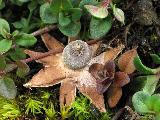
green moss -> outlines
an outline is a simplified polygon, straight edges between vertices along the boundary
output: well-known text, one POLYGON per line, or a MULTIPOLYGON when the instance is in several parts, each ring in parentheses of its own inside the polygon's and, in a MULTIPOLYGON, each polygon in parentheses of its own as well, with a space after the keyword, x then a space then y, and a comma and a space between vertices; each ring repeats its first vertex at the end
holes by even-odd
POLYGON ((6 98, 0 97, 0 120, 13 119, 13 120, 21 116, 22 115, 18 105, 13 101, 5 99, 6 98))

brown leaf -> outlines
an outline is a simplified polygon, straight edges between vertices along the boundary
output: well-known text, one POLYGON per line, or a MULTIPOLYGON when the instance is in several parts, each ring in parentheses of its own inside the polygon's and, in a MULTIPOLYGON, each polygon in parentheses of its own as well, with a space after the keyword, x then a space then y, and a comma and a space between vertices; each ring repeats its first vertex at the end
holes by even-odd
POLYGON ((124 72, 116 72, 115 74, 115 78, 114 85, 118 87, 122 87, 130 82, 130 78, 129 78, 128 74, 127 74, 124 72))
POLYGON ((137 53, 136 49, 131 49, 133 50, 130 50, 121 55, 118 61, 118 65, 120 70, 127 73, 128 74, 130 74, 134 72, 135 71, 135 67, 133 61, 135 57, 136 55, 137 57, 137 53))
POLYGON ((107 95, 108 93, 108 104, 110 108, 112 108, 116 106, 120 99, 122 95, 122 88, 118 87, 111 86, 111 87, 108 92, 107 95))
POLYGON ((62 48, 63 50, 64 47, 65 46, 56 39, 54 37, 47 33, 44 33, 46 34, 41 35, 41 37, 43 41, 48 49, 49 50, 59 49, 62 48))
POLYGON ((76 86, 74 82, 69 80, 70 79, 66 79, 61 83, 60 92, 60 106, 66 106, 64 105, 70 106, 75 99, 76 95, 76 86))
POLYGON ((79 87, 78 88, 82 94, 89 98, 94 105, 100 110, 98 111, 105 112, 106 112, 104 101, 103 95, 99 94, 96 89, 95 87, 91 87, 87 86, 89 87, 83 86, 79 87))
POLYGON ((110 60, 114 60, 123 49, 125 47, 122 45, 116 48, 111 48, 105 52, 105 56, 104 63, 108 62, 110 60))
POLYGON ((27 83, 23 85, 26 87, 48 87, 59 83, 64 79, 66 78, 66 75, 63 69, 54 67, 45 67, 45 68, 40 70, 37 74, 32 77, 32 79, 27 83))

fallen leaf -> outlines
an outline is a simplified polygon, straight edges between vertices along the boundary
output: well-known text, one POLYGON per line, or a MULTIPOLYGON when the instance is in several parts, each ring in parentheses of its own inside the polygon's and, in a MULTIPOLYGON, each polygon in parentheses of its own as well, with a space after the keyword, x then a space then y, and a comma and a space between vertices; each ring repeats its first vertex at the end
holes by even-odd
POLYGON ((129 78, 128 74, 127 74, 124 72, 116 72, 115 75, 115 81, 114 82, 115 86, 120 87, 122 87, 130 82, 130 78, 129 78))
POLYGON ((120 87, 115 87, 113 86, 109 89, 108 94, 108 104, 110 108, 112 108, 116 106, 120 99, 122 95, 122 88, 120 87))
POLYGON ((6 97, 6 98, 10 99, 14 99, 16 97, 17 91, 14 81, 10 78, 6 77, 1 77, 0 75, 0 96, 6 97))
POLYGON ((130 50, 124 53, 119 57, 118 62, 119 69, 124 72, 128 74, 130 74, 134 72, 135 70, 134 62, 133 62, 135 57, 137 56, 137 52, 136 49, 131 49, 133 50, 130 50))
POLYGON ((42 40, 45 44, 49 51, 50 50, 52 49, 53 50, 57 48, 64 48, 63 44, 61 43, 56 39, 52 36, 47 33, 41 35, 42 40))

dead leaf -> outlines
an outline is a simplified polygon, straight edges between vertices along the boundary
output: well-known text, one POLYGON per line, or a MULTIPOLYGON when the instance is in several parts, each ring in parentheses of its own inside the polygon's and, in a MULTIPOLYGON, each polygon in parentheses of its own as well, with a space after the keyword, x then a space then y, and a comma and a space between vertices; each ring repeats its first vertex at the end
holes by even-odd
POLYGON ((122 95, 122 88, 118 87, 115 87, 113 86, 109 89, 108 94, 108 104, 110 108, 112 108, 116 106, 120 99, 122 95))
POLYGON ((52 50, 60 48, 64 48, 63 44, 61 43, 56 39, 52 36, 47 33, 43 34, 42 33, 41 37, 43 41, 48 49, 49 50, 51 50, 52 48, 52 50))
POLYGON ((135 71, 135 67, 133 61, 135 57, 136 55, 137 57, 137 53, 136 49, 131 49, 133 50, 130 50, 121 55, 118 60, 118 65, 120 70, 128 74, 130 74, 134 72, 135 71))
POLYGON ((127 74, 124 72, 116 72, 115 74, 115 78, 114 85, 118 87, 122 87, 130 82, 130 78, 129 78, 128 74, 127 74))
POLYGON ((114 60, 123 49, 124 47, 124 45, 121 45, 116 48, 111 48, 105 52, 105 56, 104 61, 105 59, 104 63, 105 63, 110 60, 114 60))

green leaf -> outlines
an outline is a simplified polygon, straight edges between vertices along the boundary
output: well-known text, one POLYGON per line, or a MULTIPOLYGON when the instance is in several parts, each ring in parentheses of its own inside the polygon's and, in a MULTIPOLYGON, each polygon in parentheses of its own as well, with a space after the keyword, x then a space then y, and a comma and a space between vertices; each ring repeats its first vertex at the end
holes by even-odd
POLYGON ((33 1, 28 4, 28 8, 30 11, 31 12, 36 9, 36 8, 38 4, 36 0, 33 1))
POLYGON ((15 37, 16 39, 16 44, 20 45, 21 46, 27 47, 31 46, 35 44, 37 40, 36 39, 33 35, 24 33, 20 34, 20 35, 15 37))
POLYGON ((155 116, 155 120, 160 120, 160 113, 155 116))
POLYGON ((76 36, 80 31, 81 27, 81 24, 79 23, 75 23, 73 22, 68 25, 64 27, 63 26, 59 26, 59 29, 64 35, 72 37, 76 36))
POLYGON ((71 8, 73 8, 72 4, 70 0, 54 0, 51 5, 52 11, 53 12, 58 14, 59 12, 69 10, 71 8))
POLYGON ((114 7, 113 12, 114 15, 117 20, 124 24, 124 22, 125 18, 124 13, 121 9, 114 7))
POLYGON ((158 82, 160 78, 159 79, 158 75, 150 75, 146 76, 146 81, 145 85, 143 89, 144 92, 146 92, 151 95, 153 94, 156 88, 158 82))
POLYGON ((145 102, 148 98, 149 97, 151 96, 149 94, 142 91, 138 91, 140 92, 137 92, 133 95, 132 100, 133 105, 135 109, 138 113, 146 113, 150 112, 150 111, 145 103, 145 102))
POLYGON ((99 7, 91 5, 85 5, 85 7, 89 13, 93 16, 97 18, 101 18, 102 19, 107 17, 108 15, 108 10, 104 7, 99 7))
POLYGON ((31 0, 29 0, 17 0, 21 2, 27 2, 31 0))
POLYGON ((18 67, 16 74, 18 76, 22 78, 26 75, 27 75, 27 74, 30 70, 27 64, 21 61, 16 61, 16 63, 18 67))
POLYGON ((40 14, 41 20, 45 23, 49 23, 49 24, 53 23, 57 23, 58 19, 57 21, 58 17, 57 14, 52 11, 50 7, 50 4, 48 3, 44 3, 46 4, 41 5, 40 10, 40 14))
POLYGON ((108 16, 107 18, 103 19, 99 19, 92 17, 90 24, 90 32, 91 38, 96 39, 103 37, 107 32, 109 32, 110 29, 112 25, 112 21, 111 17, 108 16))
POLYGON ((61 6, 62 8, 61 9, 65 11, 71 9, 69 8, 73 8, 71 1, 72 0, 58 0, 61 1, 61 6))
POLYGON ((160 57, 156 54, 150 54, 150 56, 151 56, 154 63, 156 64, 160 64, 160 57))
POLYGON ((3 0, 0 0, 0 10, 4 8, 5 6, 5 4, 3 0))
POLYGON ((10 49, 12 45, 12 41, 10 40, 2 39, 4 40, 0 40, 0 54, 2 54, 6 52, 10 49))
POLYGON ((22 4, 24 3, 18 0, 10 0, 12 3, 13 4, 20 6, 24 5, 22 4))
POLYGON ((150 108, 150 110, 155 112, 156 113, 160 113, 160 94, 155 94, 153 95, 146 100, 145 103, 147 106, 149 110, 150 108))
MULTIPOLYGON (((19 29, 24 27, 23 26, 23 25, 21 21, 17 21, 13 23, 12 23, 14 27, 19 29)), ((22 20, 22 19, 21 18, 21 20, 22 20)))
POLYGON ((72 21, 76 21, 75 22, 79 20, 80 20, 82 14, 82 10, 79 8, 73 8, 69 9, 69 11, 70 15, 71 13, 72 21))
POLYGON ((142 73, 145 74, 155 74, 160 71, 160 68, 154 69, 150 69, 152 68, 147 67, 144 65, 143 64, 140 59, 139 56, 136 56, 134 59, 134 64, 137 70, 142 73))
POLYGON ((13 37, 16 37, 19 33, 18 29, 17 31, 16 29, 12 34, 13 37))
POLYGON ((6 66, 6 61, 4 56, 0 55, 0 70, 4 70, 6 66))
POLYGON ((7 33, 10 33, 10 27, 8 22, 4 19, 0 18, 0 33, 2 36, 6 36, 7 33))
POLYGON ((70 18, 69 17, 65 17, 63 13, 61 11, 59 14, 59 22, 60 26, 63 26, 61 27, 69 25, 71 22, 70 18))
POLYGON ((9 99, 12 99, 16 97, 17 90, 14 82, 11 78, 5 77, 1 78, 0 79, 0 95, 9 99))
POLYGON ((97 0, 81 0, 81 3, 80 1, 79 6, 80 8, 84 8, 84 5, 97 5, 98 4, 97 0))
POLYGON ((15 61, 25 59, 26 58, 26 54, 24 52, 22 48, 16 48, 14 49, 9 52, 9 57, 10 55, 11 59, 15 61))

